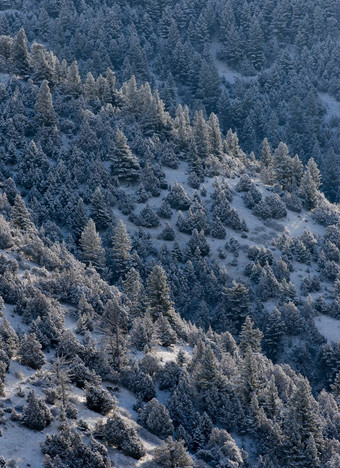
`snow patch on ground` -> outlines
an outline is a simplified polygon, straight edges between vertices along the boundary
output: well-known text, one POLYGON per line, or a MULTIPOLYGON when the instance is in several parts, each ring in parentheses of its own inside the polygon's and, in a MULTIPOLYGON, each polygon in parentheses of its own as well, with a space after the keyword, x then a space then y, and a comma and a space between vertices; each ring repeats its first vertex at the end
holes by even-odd
POLYGON ((329 117, 335 116, 336 117, 340 118, 340 101, 339 101, 334 97, 328 94, 329 93, 325 93, 319 92, 319 96, 326 109, 326 111, 329 117))
POLYGON ((247 77, 240 73, 230 68, 226 63, 222 61, 217 58, 217 54, 220 50, 221 44, 217 42, 212 42, 210 49, 213 59, 219 75, 223 78, 229 83, 234 84, 238 80, 242 80, 249 81, 256 78, 256 76, 252 77, 247 77))
POLYGON ((320 315, 314 318, 315 325, 318 330, 322 336, 326 338, 328 342, 335 343, 340 342, 340 320, 335 319, 331 317, 324 315, 320 315))

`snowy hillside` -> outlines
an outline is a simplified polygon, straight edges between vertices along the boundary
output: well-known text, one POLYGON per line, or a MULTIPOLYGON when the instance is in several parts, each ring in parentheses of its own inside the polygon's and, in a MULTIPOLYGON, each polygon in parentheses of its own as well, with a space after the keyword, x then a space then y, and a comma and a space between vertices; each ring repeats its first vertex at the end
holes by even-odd
POLYGON ((339 200, 338 131, 337 25, 339 12, 333 1, 306 2, 306 16, 298 0, 262 2, 234 1, 99 1, 18 0, 0 2, 0 214, 0 468, 109 468, 113 467, 174 468, 338 468, 340 464, 340 216, 339 200), (325 64, 324 51, 331 57, 325 64))

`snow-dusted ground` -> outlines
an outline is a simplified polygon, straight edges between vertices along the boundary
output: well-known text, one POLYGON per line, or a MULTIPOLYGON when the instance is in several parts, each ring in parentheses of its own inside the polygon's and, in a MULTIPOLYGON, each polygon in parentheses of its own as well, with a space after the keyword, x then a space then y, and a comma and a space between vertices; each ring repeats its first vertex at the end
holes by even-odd
POLYGON ((7 83, 9 80, 11 76, 8 74, 4 73, 0 73, 0 83, 2 83, 7 84, 7 83))
POLYGON ((315 325, 319 332, 326 338, 328 342, 335 343, 340 343, 340 320, 335 319, 325 315, 320 315, 314 319, 315 325))
POLYGON ((247 77, 233 69, 229 67, 225 62, 218 59, 217 54, 221 48, 221 44, 214 40, 211 44, 210 49, 215 65, 220 76, 228 82, 232 84, 239 80, 239 79, 243 80, 248 81, 256 79, 257 76, 247 77))
POLYGON ((320 98, 326 109, 326 111, 328 115, 328 117, 330 117, 334 116, 340 118, 340 101, 336 100, 336 98, 332 96, 327 93, 323 93, 322 92, 318 93, 320 98))

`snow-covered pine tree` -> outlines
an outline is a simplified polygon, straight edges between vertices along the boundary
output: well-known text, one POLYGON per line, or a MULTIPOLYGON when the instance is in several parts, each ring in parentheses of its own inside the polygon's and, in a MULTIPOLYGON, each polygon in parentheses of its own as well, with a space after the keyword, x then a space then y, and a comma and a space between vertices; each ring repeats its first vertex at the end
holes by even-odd
POLYGON ((86 264, 91 263, 96 269, 101 270, 105 267, 106 260, 105 257, 105 251, 102 246, 101 238, 100 237, 96 230, 95 222, 90 218, 88 222, 81 235, 80 242, 82 253, 82 257, 86 264))
POLYGON ((140 177, 140 167, 138 162, 136 158, 132 153, 127 143, 127 139, 121 130, 118 127, 115 134, 114 149, 113 153, 111 156, 111 173, 119 179, 136 180, 140 177))

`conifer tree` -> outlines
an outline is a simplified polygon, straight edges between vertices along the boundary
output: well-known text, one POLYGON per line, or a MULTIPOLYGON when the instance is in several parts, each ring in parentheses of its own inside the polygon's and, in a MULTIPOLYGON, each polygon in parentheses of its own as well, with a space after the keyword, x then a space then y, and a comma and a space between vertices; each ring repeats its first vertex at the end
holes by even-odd
POLYGON ((17 335, 15 331, 11 326, 9 322, 5 316, 0 323, 0 342, 1 348, 6 354, 10 358, 12 358, 19 345, 19 340, 17 335))
POLYGON ((80 240, 80 244, 82 252, 82 258, 87 264, 91 263, 98 270, 102 270, 105 266, 105 252, 102 245, 101 239, 99 235, 96 231, 96 227, 91 217, 87 224, 82 233, 80 240))
POLYGON ((79 73, 78 65, 77 61, 73 61, 70 67, 68 68, 66 80, 66 91, 71 95, 74 97, 78 97, 81 93, 82 85, 81 79, 79 73))
POLYGON ((244 352, 243 359, 241 363, 240 370, 240 376, 239 378, 240 386, 239 390, 240 394, 240 398, 246 405, 250 405, 253 397, 257 395, 260 387, 259 366, 256 356, 252 350, 250 346, 244 352))
POLYGON ((224 295, 226 303, 226 313, 230 315, 231 319, 236 322, 237 325, 241 326, 244 322, 245 319, 248 314, 249 310, 249 304, 250 300, 249 295, 249 291, 244 284, 240 283, 233 282, 232 288, 224 288, 224 295))
POLYGON ((108 207, 105 201, 101 190, 99 186, 95 190, 91 199, 91 218, 95 221, 96 226, 99 230, 107 228, 109 224, 112 219, 112 214, 110 211, 110 207, 108 207))
POLYGON ((115 230, 112 238, 113 246, 112 250, 113 266, 114 273, 115 277, 119 278, 120 276, 124 276, 131 266, 131 242, 124 223, 122 220, 120 220, 115 230))
POLYGON ((177 342, 177 338, 176 334, 172 329, 168 320, 164 315, 160 315, 158 319, 156 320, 155 324, 157 337, 161 346, 168 347, 176 343, 177 342))
POLYGON ((292 186, 293 176, 294 176, 292 166, 292 158, 290 157, 288 148, 285 143, 280 142, 279 146, 275 149, 273 157, 273 166, 275 175, 278 182, 285 190, 290 190, 292 186))
POLYGON ((115 145, 113 154, 111 158, 111 173, 119 179, 136 180, 139 178, 140 172, 140 167, 136 158, 132 153, 127 143, 127 139, 121 130, 118 127, 115 134, 115 145))
POLYGON ((321 182, 321 174, 317 164, 316 163, 314 159, 315 158, 310 158, 307 163, 306 167, 309 171, 312 178, 316 186, 316 188, 318 191, 322 183, 321 182))
POLYGON ((226 230, 223 224, 218 216, 216 216, 213 223, 211 231, 212 238, 213 237, 217 239, 225 239, 226 237, 226 230))
POLYGON ((282 320, 281 313, 278 308, 275 307, 272 313, 269 318, 265 331, 264 338, 264 346, 266 351, 269 358, 275 361, 275 359, 278 353, 284 333, 284 323, 282 320))
POLYGON ((22 421, 23 421, 24 425, 31 429, 37 430, 41 430, 48 426, 52 420, 52 415, 45 403, 37 398, 33 389, 29 394, 27 400, 28 403, 24 410, 22 421))
POLYGON ((186 210, 190 207, 191 201, 184 189, 183 186, 176 182, 172 188, 171 189, 166 199, 168 203, 169 203, 171 207, 180 210, 186 210))
POLYGON ((73 214, 72 225, 73 231, 75 235, 76 241, 79 242, 79 240, 84 229, 88 222, 88 218, 86 212, 86 208, 82 198, 80 197, 78 201, 77 205, 73 214))
POLYGON ((272 158, 271 149, 267 138, 265 138, 262 143, 261 152, 261 159, 260 157, 261 165, 265 168, 269 168, 272 164, 272 158))
POLYGON ((241 351, 244 353, 249 346, 253 352, 260 352, 261 348, 261 340, 263 336, 262 332, 258 328, 254 328, 254 324, 249 315, 248 315, 243 325, 242 326, 241 331, 239 337, 240 342, 239 345, 241 351))
POLYGON ((337 202, 339 199, 339 193, 338 195, 339 187, 340 176, 339 165, 339 155, 335 153, 334 149, 332 147, 327 154, 324 160, 323 177, 323 188, 326 195, 329 201, 333 202, 337 202))
POLYGON ((215 356, 211 347, 207 346, 203 350, 201 358, 197 367, 195 370, 195 379, 199 389, 204 390, 211 388, 216 385, 220 374, 218 367, 218 362, 215 356))
POLYGON ((323 438, 320 419, 316 407, 316 403, 311 393, 310 385, 304 377, 297 383, 297 387, 289 403, 284 422, 284 441, 286 460, 293 466, 308 466, 315 467, 319 466, 319 462, 318 458, 323 447, 323 438))
POLYGON ((47 80, 43 80, 37 98, 36 105, 36 109, 38 116, 38 120, 45 125, 50 125, 54 124, 56 120, 56 116, 54 110, 52 101, 52 97, 47 80))
POLYGON ((31 217, 27 209, 24 201, 18 193, 15 198, 13 208, 12 206, 11 218, 14 225, 20 229, 26 232, 32 232, 35 230, 33 222, 31 221, 31 217))
POLYGON ((114 369, 120 371, 123 366, 126 362, 126 339, 124 335, 126 331, 128 317, 125 308, 123 308, 119 302, 118 296, 111 299, 107 302, 101 321, 101 331, 104 333, 105 337, 106 350, 110 357, 110 362, 114 369))
POLYGON ((41 350, 42 348, 41 344, 37 340, 35 334, 31 333, 27 335, 25 335, 20 345, 19 352, 20 360, 21 364, 26 365, 34 369, 38 369, 45 364, 46 360, 44 355, 41 350))
POLYGON ((193 134, 196 148, 199 158, 203 159, 207 158, 210 149, 209 142, 209 137, 207 124, 205 120, 202 112, 196 112, 194 117, 193 128, 193 134))
POLYGON ((208 122, 207 123, 208 127, 208 131, 209 145, 213 154, 219 157, 221 155, 223 148, 222 140, 219 122, 218 118, 216 114, 212 113, 209 118, 208 122))
POLYGON ((124 291, 130 301, 130 310, 133 315, 138 315, 143 309, 143 300, 144 290, 140 275, 136 269, 132 267, 126 274, 125 279, 123 282, 124 291))
POLYGON ((174 441, 170 436, 162 445, 155 450, 154 460, 160 467, 165 468, 193 468, 194 464, 193 460, 185 449, 183 441, 174 441))
POLYGON ((12 57, 16 72, 25 75, 29 73, 30 69, 30 59, 27 44, 27 39, 25 31, 22 27, 14 39, 12 51, 12 57))
POLYGON ((304 204, 307 209, 312 209, 316 207, 318 198, 318 192, 317 187, 310 172, 308 168, 307 168, 302 178, 300 187, 300 191, 304 204))
POLYGON ((86 99, 93 100, 96 96, 96 83, 94 78, 91 72, 89 72, 86 76, 83 87, 86 99))
POLYGON ((156 265, 151 272, 147 279, 147 285, 146 289, 148 308, 153 318, 156 319, 162 314, 165 316, 169 314, 173 309, 173 304, 170 298, 170 289, 168 284, 166 275, 164 269, 160 265, 156 265))
POLYGON ((138 418, 138 422, 148 429, 152 433, 157 435, 162 438, 172 435, 174 431, 174 427, 171 420, 169 413, 165 406, 160 403, 154 398, 149 402, 145 406, 140 412, 138 418))

